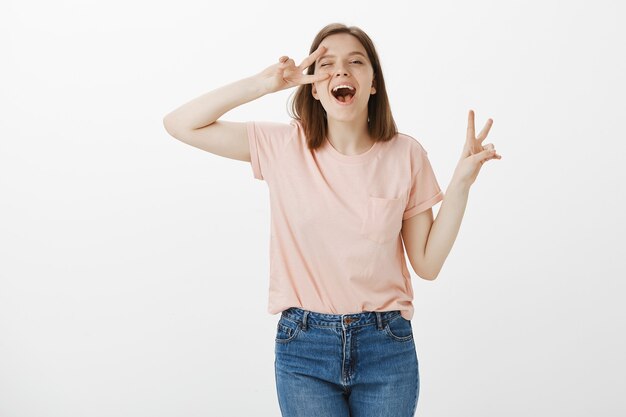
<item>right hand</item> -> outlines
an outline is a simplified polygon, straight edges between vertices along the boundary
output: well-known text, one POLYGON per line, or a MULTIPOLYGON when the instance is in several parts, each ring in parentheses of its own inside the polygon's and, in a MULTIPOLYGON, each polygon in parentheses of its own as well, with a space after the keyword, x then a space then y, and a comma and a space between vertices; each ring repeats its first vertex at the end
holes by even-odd
POLYGON ((316 51, 303 60, 299 66, 295 66, 295 62, 287 56, 283 56, 279 59, 279 63, 272 65, 261 72, 258 75, 267 93, 272 93, 303 84, 319 82, 328 79, 331 75, 330 73, 312 74, 303 74, 303 71, 313 64, 317 58, 323 54, 326 50, 325 46, 320 45, 316 51))

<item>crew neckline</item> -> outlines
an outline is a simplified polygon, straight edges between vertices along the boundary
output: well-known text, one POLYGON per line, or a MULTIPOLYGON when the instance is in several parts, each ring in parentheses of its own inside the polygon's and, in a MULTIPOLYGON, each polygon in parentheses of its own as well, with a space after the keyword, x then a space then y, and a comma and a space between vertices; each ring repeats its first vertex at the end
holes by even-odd
POLYGON ((344 163, 353 164, 358 164, 367 162, 371 160, 376 154, 380 148, 379 141, 375 141, 371 147, 366 151, 356 155, 347 155, 340 152, 332 146, 332 145, 326 136, 324 142, 321 148, 322 151, 328 153, 332 157, 337 160, 344 163))

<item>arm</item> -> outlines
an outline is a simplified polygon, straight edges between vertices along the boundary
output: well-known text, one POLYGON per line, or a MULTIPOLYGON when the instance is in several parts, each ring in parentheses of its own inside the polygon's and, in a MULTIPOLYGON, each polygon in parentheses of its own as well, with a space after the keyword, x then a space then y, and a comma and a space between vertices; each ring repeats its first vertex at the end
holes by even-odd
POLYGON ((327 73, 308 75, 303 74, 303 70, 313 63, 318 56, 326 49, 321 46, 304 60, 300 66, 296 66, 294 61, 285 56, 281 57, 280 62, 272 65, 259 73, 213 90, 183 105, 166 115, 163 120, 164 127, 171 136, 188 144, 212 153, 229 158, 247 161, 251 159, 246 128, 246 123, 242 123, 218 120, 223 114, 236 107, 271 93, 303 84, 323 81, 331 75, 327 73))
POLYGON ((263 96, 267 93, 259 76, 255 75, 232 83, 209 92, 181 106, 164 117, 163 122, 165 128, 170 135, 182 142, 216 155, 232 159, 250 162, 251 158, 247 132, 245 123, 217 120, 220 116, 233 108, 263 96))
POLYGON ((403 223, 402 234, 409 259, 414 270, 420 277, 429 280, 436 279, 450 251, 458 233, 466 206, 470 188, 476 179, 484 162, 494 159, 501 159, 501 155, 497 154, 493 144, 481 146, 494 121, 490 119, 477 137, 475 136, 474 121, 474 112, 470 109, 468 117, 468 127, 466 140, 461 157, 446 192, 436 219, 432 221, 433 215, 430 209, 406 219, 403 223))
POLYGON ((458 183, 451 183, 446 191, 441 207, 434 222, 432 208, 403 221, 402 232, 403 239, 411 265, 416 273, 423 279, 432 280, 436 279, 456 239, 467 203, 469 187, 458 183))
POLYGON ((200 129, 213 123, 225 113, 236 107, 264 96, 267 92, 258 74, 215 89, 196 98, 172 111, 164 117, 164 125, 168 132, 174 131, 200 129))

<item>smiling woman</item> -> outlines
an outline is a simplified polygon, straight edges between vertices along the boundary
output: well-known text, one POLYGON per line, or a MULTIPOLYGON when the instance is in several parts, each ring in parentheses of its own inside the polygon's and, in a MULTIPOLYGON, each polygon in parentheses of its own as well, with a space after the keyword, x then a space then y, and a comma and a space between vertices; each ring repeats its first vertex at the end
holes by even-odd
POLYGON ((315 37, 310 48, 310 54, 322 47, 324 51, 307 70, 307 75, 329 74, 329 77, 316 82, 303 84, 298 87, 291 106, 291 116, 302 123, 309 149, 318 149, 327 140, 344 153, 352 153, 357 149, 367 148, 377 141, 387 142, 397 135, 397 128, 391 112, 386 90, 384 77, 377 52, 373 42, 367 34, 359 28, 336 24, 331 24, 322 29, 315 37))
MULTIPOLYGON (((205 94, 167 115, 165 123, 170 133, 178 139, 209 152, 250 162, 253 177, 269 184, 271 213, 269 313, 281 315, 276 327, 275 364, 278 400, 283 416, 308 415, 337 416, 414 415, 419 393, 419 369, 411 322, 414 313, 412 283, 404 255, 404 243, 412 268, 422 279, 433 280, 451 246, 451 236, 456 233, 465 202, 463 189, 454 189, 451 206, 440 209, 439 224, 433 221, 432 207, 445 199, 425 150, 417 139, 397 131, 388 100, 382 69, 372 40, 360 28, 336 23, 323 27, 314 39, 307 56, 298 67, 287 55, 257 74, 205 94), (237 123, 216 120, 227 111, 264 95, 297 86, 291 106, 291 123, 252 121, 237 123), (301 392, 309 393, 303 402, 301 392)), ((473 167, 488 156, 474 156, 464 159, 453 182, 465 185, 473 167)), ((468 153, 480 146, 473 137, 465 143, 468 153)))

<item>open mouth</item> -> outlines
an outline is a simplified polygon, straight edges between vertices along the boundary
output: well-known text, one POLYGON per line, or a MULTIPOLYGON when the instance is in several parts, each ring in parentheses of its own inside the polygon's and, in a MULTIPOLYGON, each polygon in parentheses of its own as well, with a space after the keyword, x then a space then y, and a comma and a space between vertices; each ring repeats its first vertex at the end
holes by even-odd
POLYGON ((331 93, 337 102, 342 105, 347 105, 351 104, 354 100, 356 90, 352 87, 344 86, 340 86, 333 89, 331 93))

